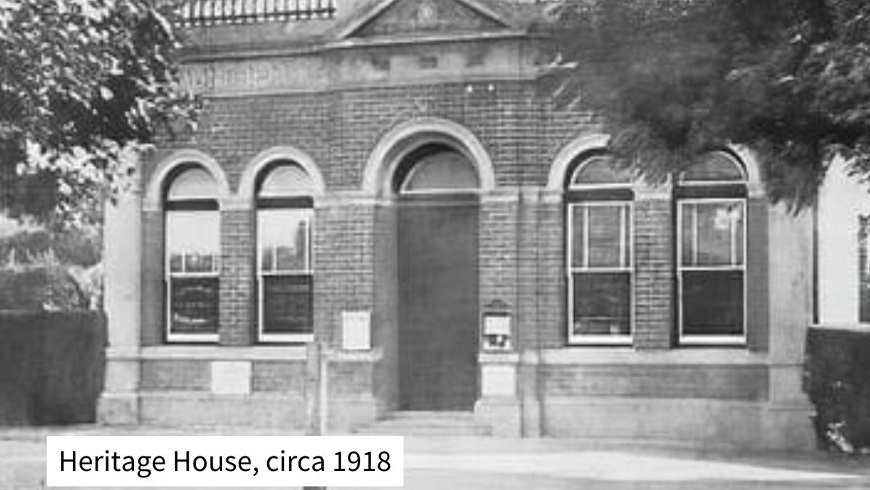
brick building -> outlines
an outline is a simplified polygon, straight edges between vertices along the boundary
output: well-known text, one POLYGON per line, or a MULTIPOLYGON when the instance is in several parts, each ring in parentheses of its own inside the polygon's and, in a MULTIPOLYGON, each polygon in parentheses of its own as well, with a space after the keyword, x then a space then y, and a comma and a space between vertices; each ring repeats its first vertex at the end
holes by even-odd
POLYGON ((312 393, 307 345, 317 341, 329 345, 329 425, 336 430, 355 429, 402 411, 466 411, 495 434, 566 437, 650 437, 763 447, 807 447, 811 440, 808 403, 799 388, 803 330, 813 319, 813 220, 767 203, 752 153, 728 147, 704 156, 666 185, 651 186, 612 166, 593 115, 574 109, 557 109, 537 85, 545 61, 541 38, 529 29, 544 7, 539 2, 511 0, 365 0, 256 2, 188 1, 183 81, 202 97, 203 110, 196 134, 169 141, 141 164, 140 188, 107 212, 107 297, 110 327, 107 385, 99 407, 102 420, 111 423, 206 424, 303 427, 312 393))

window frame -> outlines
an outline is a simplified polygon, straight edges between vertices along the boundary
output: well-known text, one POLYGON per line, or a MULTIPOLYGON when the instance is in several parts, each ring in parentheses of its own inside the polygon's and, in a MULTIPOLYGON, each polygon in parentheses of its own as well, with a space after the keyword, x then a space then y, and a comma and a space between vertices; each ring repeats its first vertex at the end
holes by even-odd
MULTIPOLYGON (((197 167, 182 168, 169 182, 164 199, 163 214, 164 231, 163 236, 164 257, 163 262, 164 304, 164 343, 184 343, 211 344, 219 342, 220 316, 220 301, 219 296, 215 305, 217 322, 215 333, 178 333, 173 331, 173 314, 172 307, 173 279, 213 279, 217 284, 218 296, 220 293, 221 255, 220 251, 221 245, 220 229, 221 223, 220 209, 217 199, 200 197, 187 199, 169 198, 169 191, 176 180, 185 172, 197 167), (211 272, 173 272, 171 266, 172 254, 170 248, 171 237, 172 231, 169 224, 172 213, 207 213, 215 215, 217 224, 217 252, 213 258, 213 267, 211 272)), ((182 269, 186 268, 186 254, 182 254, 182 269)))
MULTIPOLYGON (((684 346, 726 346, 739 347, 748 345, 748 305, 749 243, 749 225, 750 213, 747 172, 743 164, 730 155, 726 155, 731 163, 737 167, 742 175, 742 180, 708 180, 684 181, 681 174, 677 175, 674 198, 674 204, 676 208, 675 231, 675 263, 677 334, 678 344, 684 346), (741 309, 742 331, 740 335, 705 334, 684 334, 685 301, 683 288, 685 284, 684 272, 717 272, 741 272, 741 309), (716 203, 739 203, 742 211, 742 262, 738 265, 734 265, 735 239, 731 240, 732 265, 716 266, 683 265, 684 218, 684 204, 714 204, 716 203)), ((696 221, 693 235, 694 247, 696 254, 698 250, 698 233, 696 221)))
MULTIPOLYGON (((298 344, 314 342, 314 303, 313 299, 314 277, 314 252, 313 241, 315 216, 312 196, 310 192, 300 193, 293 189, 288 189, 286 194, 279 196, 260 197, 258 185, 254 214, 256 232, 255 249, 255 261, 257 317, 256 338, 258 343, 269 344, 289 343, 298 344), (265 314, 265 285, 267 277, 307 277, 311 288, 310 295, 311 333, 267 333, 265 314), (300 271, 282 271, 276 270, 268 271, 263 269, 264 247, 263 248, 264 228, 261 224, 262 212, 281 212, 304 213, 306 232, 305 255, 305 268, 300 271)), ((285 165, 294 165, 311 177, 305 168, 293 161, 280 161, 267 167, 261 174, 260 183, 264 181, 275 168, 285 165)), ((273 253, 273 269, 277 260, 277 253, 273 253)))
POLYGON ((575 183, 575 179, 585 166, 601 158, 610 158, 606 155, 597 154, 583 158, 570 174, 567 186, 567 203, 565 215, 567 236, 566 241, 565 265, 567 288, 567 343, 571 346, 608 346, 631 347, 634 342, 636 312, 635 269, 635 227, 634 194, 631 182, 596 183, 592 184, 575 183), (574 278, 575 274, 612 274, 623 273, 628 275, 629 333, 614 335, 587 335, 574 333, 575 291, 574 278), (596 207, 619 207, 625 211, 621 212, 620 235, 627 234, 620 241, 620 262, 624 261, 625 265, 614 267, 588 267, 589 216, 588 209, 596 207), (574 268, 574 213, 580 209, 584 213, 584 255, 587 266, 574 268), (623 257, 628 248, 627 257, 623 257))

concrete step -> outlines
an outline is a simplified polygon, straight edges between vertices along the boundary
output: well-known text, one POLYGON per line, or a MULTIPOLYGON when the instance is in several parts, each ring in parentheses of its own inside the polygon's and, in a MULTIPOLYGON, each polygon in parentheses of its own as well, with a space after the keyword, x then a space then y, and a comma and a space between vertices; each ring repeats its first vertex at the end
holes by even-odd
POLYGON ((390 435, 413 436, 487 436, 492 434, 492 428, 474 420, 473 412, 436 412, 408 411, 406 412, 393 412, 383 419, 371 425, 358 428, 354 432, 363 435, 390 435))

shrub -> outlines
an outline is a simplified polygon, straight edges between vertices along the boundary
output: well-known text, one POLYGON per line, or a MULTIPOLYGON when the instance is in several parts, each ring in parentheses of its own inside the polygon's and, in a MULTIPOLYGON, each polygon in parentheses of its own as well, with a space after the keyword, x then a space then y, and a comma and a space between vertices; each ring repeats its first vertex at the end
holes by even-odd
POLYGON ((42 310, 55 311, 62 311, 87 309, 90 302, 86 294, 82 291, 74 277, 63 267, 59 265, 34 265, 0 269, 0 309, 38 311, 42 310))
POLYGON ((34 262, 30 259, 50 252, 55 255, 59 263, 87 268, 97 264, 101 259, 101 242, 100 237, 96 231, 75 229, 56 231, 41 229, 31 230, 27 229, 5 237, 0 237, 0 259, 9 261, 9 256, 20 262, 34 262))
POLYGON ((814 418, 817 439, 823 447, 849 453, 870 450, 870 374, 870 332, 866 331, 819 328, 809 328, 807 336, 804 375, 804 388, 816 410, 814 418))
POLYGON ((106 342, 105 320, 102 314, 88 311, 68 312, 38 312, 0 311, 0 425, 51 424, 94 422, 96 418, 96 403, 103 386, 104 372, 104 350, 106 342))

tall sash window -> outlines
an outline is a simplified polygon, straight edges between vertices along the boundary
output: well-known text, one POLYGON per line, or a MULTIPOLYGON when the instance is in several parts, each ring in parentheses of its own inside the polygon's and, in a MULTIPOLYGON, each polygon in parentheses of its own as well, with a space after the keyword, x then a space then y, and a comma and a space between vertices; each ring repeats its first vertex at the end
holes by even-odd
POLYGON ((747 197, 746 172, 740 163, 724 152, 714 152, 680 174, 677 187, 678 251, 679 328, 680 342, 686 344, 742 344, 746 342, 746 255, 747 197))
POLYGON ((629 174, 615 166, 610 157, 598 155, 587 159, 579 164, 568 182, 567 197, 568 245, 567 250, 569 313, 568 341, 572 344, 631 344, 633 311, 632 298, 633 268, 633 193, 629 174))
POLYGON ((304 169, 295 163, 282 161, 269 166, 261 176, 257 192, 257 271, 258 293, 258 337, 261 342, 307 342, 313 340, 313 276, 311 250, 311 229, 313 217, 313 182, 304 169))
POLYGON ((217 198, 216 183, 211 175, 202 167, 188 167, 179 173, 171 180, 164 197, 165 221, 165 281, 167 316, 166 340, 170 342, 217 342, 218 333, 219 262, 220 252, 220 217, 217 198))

